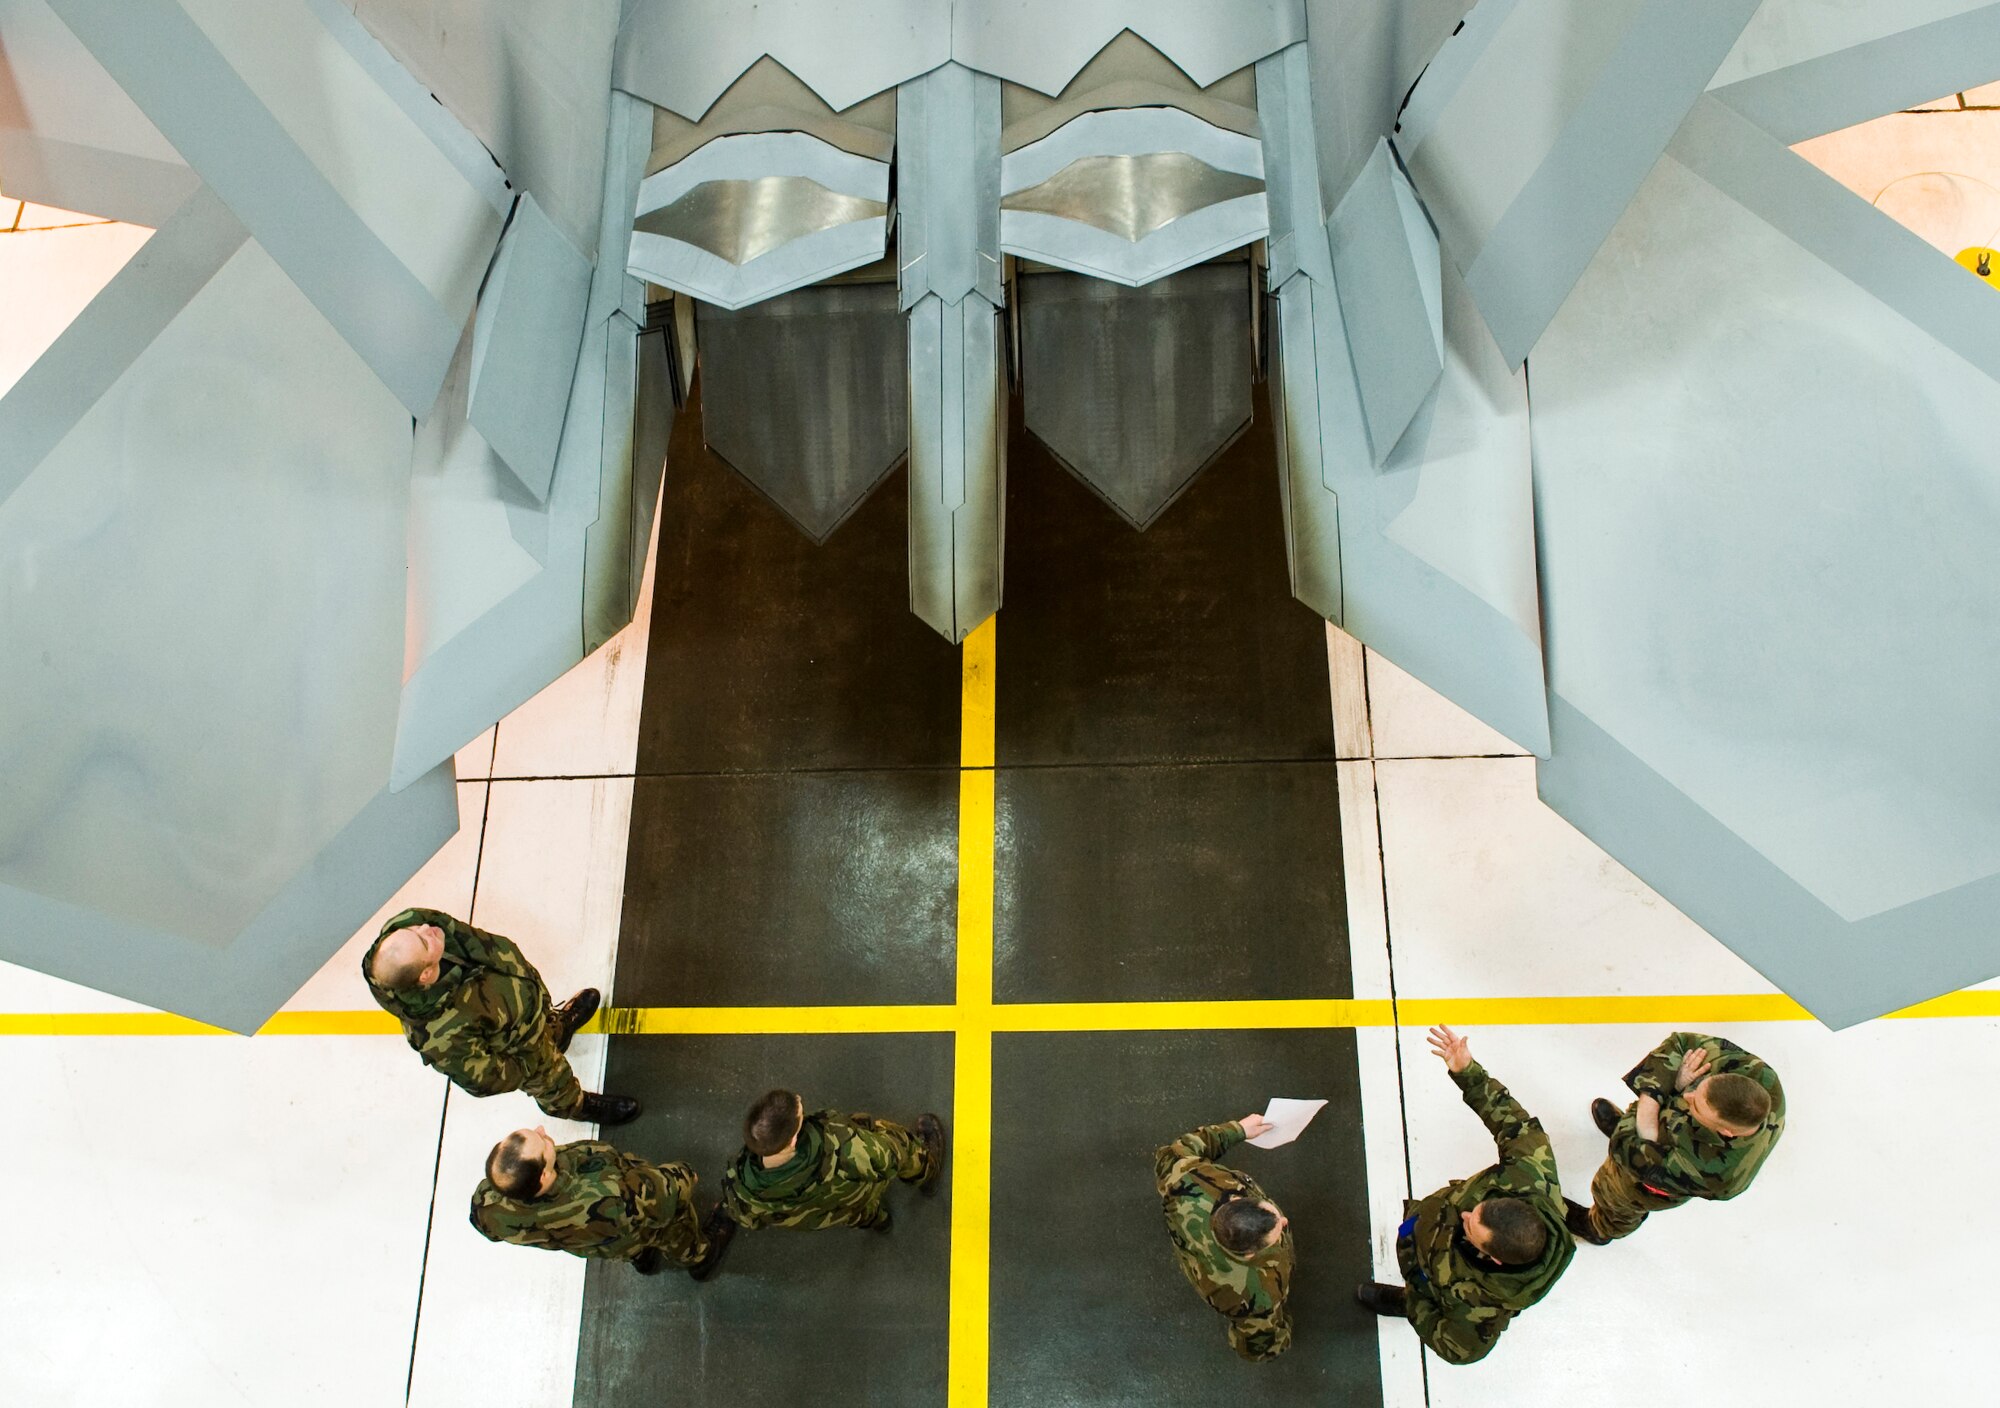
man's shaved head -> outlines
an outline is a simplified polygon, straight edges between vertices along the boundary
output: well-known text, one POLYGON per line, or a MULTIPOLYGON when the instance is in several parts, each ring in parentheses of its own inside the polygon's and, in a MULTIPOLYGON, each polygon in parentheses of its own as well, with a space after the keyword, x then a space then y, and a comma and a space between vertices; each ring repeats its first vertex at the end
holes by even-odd
POLYGON ((488 1178, 500 1192, 517 1199, 532 1199, 540 1195, 555 1152, 553 1143, 543 1128, 518 1130, 499 1141, 490 1152, 486 1168, 488 1178))
POLYGON ((371 965, 371 974, 377 983, 393 991, 403 991, 435 981, 443 947, 443 932, 434 925, 415 925, 396 930, 382 938, 376 949, 371 965))

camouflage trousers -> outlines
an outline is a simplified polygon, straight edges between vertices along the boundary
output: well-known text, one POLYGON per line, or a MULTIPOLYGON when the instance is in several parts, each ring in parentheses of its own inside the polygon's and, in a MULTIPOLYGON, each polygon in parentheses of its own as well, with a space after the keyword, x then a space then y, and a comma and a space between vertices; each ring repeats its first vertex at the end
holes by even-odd
POLYGON ((705 1257, 710 1249, 710 1242, 704 1232, 694 1195, 698 1177, 688 1164, 677 1162, 659 1165, 660 1171, 673 1186, 678 1204, 675 1213, 664 1222, 644 1228, 625 1260, 630 1260, 646 1249, 658 1249, 667 1260, 677 1265, 691 1267, 705 1257))
POLYGON ((585 1093, 566 1057, 556 1046, 557 1019, 551 1009, 537 1025, 538 1029, 523 1050, 508 1056, 484 1050, 451 1060, 438 1060, 434 1066, 471 1095, 486 1096, 520 1090, 535 1100, 543 1113, 555 1118, 572 1118, 584 1103, 585 1093))
POLYGON ((1607 1157, 1592 1179, 1591 1227, 1601 1236, 1613 1239, 1625 1237, 1638 1229, 1650 1212, 1676 1208, 1689 1200, 1685 1197, 1654 1192, 1622 1165, 1607 1157))
POLYGON ((1292 1343, 1293 1326, 1288 1307, 1280 1303, 1269 1312, 1230 1318, 1228 1322, 1228 1336, 1231 1347, 1245 1359, 1256 1361, 1268 1360, 1284 1352, 1292 1343))
POLYGON ((819 1225, 873 1228, 886 1224, 891 1216, 881 1205, 892 1180, 920 1182, 928 1167, 928 1148, 914 1131, 894 1122, 865 1114, 856 1114, 850 1118, 864 1133, 844 1151, 846 1158, 879 1175, 875 1180, 858 1185, 839 1213, 830 1216, 819 1225))

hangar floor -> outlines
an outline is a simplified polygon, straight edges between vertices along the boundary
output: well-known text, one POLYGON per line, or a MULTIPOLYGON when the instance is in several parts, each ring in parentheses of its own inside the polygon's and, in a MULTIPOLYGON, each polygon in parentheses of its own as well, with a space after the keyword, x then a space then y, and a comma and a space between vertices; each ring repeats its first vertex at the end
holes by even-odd
MULTIPOLYGON (((524 940, 559 993, 598 982, 643 1031, 578 1038, 579 1069, 646 1096, 649 1114, 615 1138, 716 1171, 747 1092, 795 1081, 829 1103, 947 1114, 956 1130, 952 1184, 933 1200, 898 1195, 892 1234, 746 1234, 707 1290, 482 1241, 464 1213, 490 1143, 540 1116, 523 1096, 467 1100, 377 1033, 355 968, 372 922, 259 1038, 110 1035, 150 1020, 125 1003, 16 969, 0 969, 21 1179, 62 1199, 18 1223, 0 1284, 0 1389, 26 1405, 579 1405, 770 1400, 804 1386, 825 1403, 1195 1403, 1226 1393, 1404 1408, 1589 1408, 1626 1399, 1636 1373, 1663 1399, 1987 1404, 1992 1379, 1981 1303, 1952 1293, 1964 1265, 2000 1255, 1991 1222, 1961 1209, 2000 1153, 2000 1138, 1974 1118, 2000 1074, 2000 1019, 1890 1020, 1829 1034, 1535 799, 1533 760, 1344 635, 1306 626, 1245 652, 1241 619, 1161 616, 1063 658, 1065 598, 1035 608, 1031 580, 1125 582, 1113 557, 1139 536, 1120 524, 1018 582, 985 661, 994 690, 995 767, 965 766, 965 656, 946 647, 800 682, 806 696, 879 677, 909 680, 881 698, 899 724, 854 731, 847 759, 771 693, 772 657, 717 658, 727 632, 661 586, 634 627, 460 755, 463 831, 384 911, 423 899, 524 940), (1616 1249, 1583 1249, 1560 1287, 1477 1368, 1442 1367, 1398 1324, 1357 1319, 1344 1297, 1371 1262, 1384 1275, 1402 1198, 1481 1166, 1491 1148, 1422 1045, 1425 1024, 1452 1019, 1552 1133, 1567 1182, 1582 1184, 1602 1151, 1586 1106, 1666 1030, 1690 1025, 1733 1037, 1779 1066, 1795 1113, 1780 1154, 1744 1200, 1664 1216, 1616 1249), (1334 1103, 1294 1148, 1243 1156, 1300 1222, 1299 1342, 1273 1366, 1241 1365, 1167 1262, 1142 1164, 1152 1143, 1275 1094, 1330 1096, 1334 1103), (662 755, 669 640, 699 670, 746 682, 732 697, 762 732, 673 733, 696 757, 662 755), (992 960, 963 965, 961 798, 994 777, 992 960), (1285 664, 1231 744, 1188 745, 1203 700, 1228 699, 1249 658, 1285 664), (1147 865, 1140 891, 1100 902, 1105 871, 1055 897, 1033 854, 1060 845, 1090 863, 1147 865), (978 1196, 963 1041, 990 1031, 990 1179, 978 1196), (1350 995, 1357 1024, 1312 1030, 1242 1025, 1288 1001, 1326 1012, 1350 995), (1131 681, 1146 650, 1168 659, 1157 708, 1131 681), (1009 687, 1028 678, 1067 702, 1043 723, 1009 687), (1202 926, 1236 906, 1257 917, 1256 945, 1202 926), (878 1006, 870 1030, 836 1031, 825 1003, 878 1006), (1237 832, 1295 849, 1286 867, 1250 857, 1237 832), (786 790, 815 826, 773 833, 786 790), (759 739, 763 756, 714 761, 726 736, 759 739), (984 1351, 987 1373, 953 1387, 953 1359, 984 1351), (1218 818, 1205 850, 1193 808, 1218 818), (1331 726, 1313 737, 1302 698, 1331 726)), ((1243 503, 1222 463, 1154 527, 1243 503)), ((1030 517, 1035 493, 1082 495, 1058 468, 1024 453, 1015 512, 1030 517)), ((810 582, 764 639, 838 620, 810 582)), ((810 662, 855 645, 811 640, 810 662)))

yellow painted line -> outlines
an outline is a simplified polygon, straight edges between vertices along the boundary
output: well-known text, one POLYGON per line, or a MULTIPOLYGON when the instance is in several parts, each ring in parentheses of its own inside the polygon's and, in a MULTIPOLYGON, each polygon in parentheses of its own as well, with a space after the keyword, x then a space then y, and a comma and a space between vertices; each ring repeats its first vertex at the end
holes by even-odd
POLYGON ((961 769, 990 768, 994 765, 997 692, 997 616, 985 621, 966 638, 962 648, 961 717, 961 769))
POLYGON ((392 1015, 379 1009, 355 1011, 305 1011, 276 1013, 259 1031, 258 1035, 402 1035, 401 1025, 392 1015))
POLYGON ((1661 1024, 1681 1027, 1723 1023, 1810 1020, 1812 1015, 1793 1000, 1780 994, 1726 994, 1718 995, 1617 995, 1535 998, 1402 998, 1399 1012, 1403 1026, 1429 1026, 1443 1023, 1455 1026, 1633 1024, 1661 1024))
POLYGON ((959 1023, 954 1042, 954 1084, 950 1170, 951 1196, 947 1401, 951 1408, 984 1408, 988 1401, 990 1268, 993 960, 995 789, 996 620, 988 618, 963 644, 962 663, 955 1016, 959 1023))
MULTIPOLYGON (((958 1005, 658 1008, 608 1008, 581 1030, 586 1033, 653 1035, 1120 1031, 1383 1027, 1392 1021, 1386 999, 994 1004, 988 998, 964 997, 958 1005)), ((1812 1020, 1810 1013, 1790 999, 1772 994, 1402 999, 1403 1027, 1456 1026, 1655 1024, 1688 1028, 1709 1024, 1812 1020)), ((0 1013, 0 1037, 229 1036, 233 1032, 163 1012, 0 1013)), ((257 1032, 263 1036, 397 1035, 399 1027, 386 1013, 370 1010, 279 1012, 257 1032)), ((2000 991, 1963 990, 1885 1015, 1881 1020, 2000 1018, 2000 991)), ((989 889, 986 949, 991 945, 989 889)))
POLYGON ((948 1404, 953 1408, 982 1408, 988 1401, 991 1191, 992 1037, 988 1031, 961 1031, 955 1038, 954 1087, 949 1174, 951 1202, 948 1362, 948 1404))
POLYGON ((1962 990, 1885 1015, 1889 1019, 1915 1019, 1961 1017, 2000 1017, 2000 991, 1986 990, 1962 990))
POLYGON ((884 1006, 621 1008, 607 1009, 580 1030, 586 1033, 603 1032, 622 1035, 809 1034, 943 1032, 955 1030, 958 1021, 951 1005, 884 1006))
POLYGON ((0 1013, 0 1036, 96 1037, 101 1036, 226 1036, 232 1033, 193 1020, 161 1013, 141 1012, 137 1013, 0 1013))
POLYGON ((1390 1001, 1378 1000, 1169 1001, 1165 1002, 1001 1004, 991 1009, 994 1030, 1009 1032, 1049 1032, 1372 1027, 1390 1025, 1394 1018, 1390 1001))

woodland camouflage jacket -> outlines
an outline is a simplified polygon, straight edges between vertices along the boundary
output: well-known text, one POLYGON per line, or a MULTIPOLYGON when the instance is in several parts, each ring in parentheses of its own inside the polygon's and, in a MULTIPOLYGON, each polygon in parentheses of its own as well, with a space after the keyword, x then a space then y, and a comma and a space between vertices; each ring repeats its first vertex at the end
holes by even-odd
POLYGON ((923 1146, 911 1132, 866 1114, 843 1115, 827 1109, 803 1117, 795 1157, 771 1169, 745 1148, 724 1173, 724 1201, 735 1221, 747 1229, 775 1226, 813 1229, 841 1226, 869 1226, 876 1221, 886 1189, 899 1178, 913 1179, 923 1168, 923 1146))
POLYGON ((1661 1104, 1659 1143, 1651 1143, 1638 1137, 1635 1102, 1626 1110, 1612 1136, 1609 1155, 1648 1188, 1673 1197, 1727 1200, 1746 1190, 1783 1133, 1786 1101, 1780 1079, 1765 1062, 1725 1039, 1677 1031, 1625 1076, 1625 1083, 1637 1095, 1651 1095, 1661 1104), (1761 1129, 1743 1138, 1727 1138, 1704 1127, 1690 1115, 1683 1092, 1676 1092, 1675 1083, 1684 1054, 1698 1046, 1708 1053, 1710 1075, 1738 1074, 1757 1080, 1771 1094, 1772 1110, 1761 1129))
POLYGON ((363 974, 377 1003, 399 1019, 409 1043, 425 1061, 480 1095, 520 1089, 528 1063, 542 1060, 550 1034, 550 997, 539 973, 510 939, 482 931, 439 911, 410 908, 389 920, 363 960, 363 974), (399 929, 424 924, 437 925, 446 936, 439 979, 426 989, 389 990, 374 981, 372 960, 384 937, 399 929))
POLYGON ((1407 1285, 1409 1317, 1423 1341, 1448 1363, 1465 1364, 1485 1357, 1515 1314, 1543 1299, 1570 1263, 1576 1247, 1564 1221, 1564 1204, 1551 1142, 1541 1126, 1476 1060, 1452 1076, 1468 1106, 1480 1117, 1496 1141, 1501 1161, 1471 1178, 1453 1182, 1419 1202, 1405 1204, 1407 1232, 1398 1237, 1398 1257, 1407 1285), (1534 1209, 1548 1232, 1543 1256, 1528 1265, 1501 1265, 1478 1253, 1465 1239, 1460 1216, 1489 1197, 1522 1198, 1534 1209))
POLYGON ((651 1245, 669 1249, 681 1225, 690 1221, 683 1214, 693 1196, 696 1177, 686 1164, 655 1165, 601 1141, 585 1140, 557 1147, 556 1180, 547 1196, 525 1200, 505 1196, 488 1180, 482 1180, 472 1197, 470 1219, 474 1227, 491 1241, 564 1251, 585 1258, 631 1259, 651 1245))
POLYGON ((1239 1122, 1202 1127, 1155 1151, 1156 1185, 1180 1270, 1206 1302, 1229 1320, 1230 1342, 1240 1355, 1253 1360, 1269 1359, 1290 1346, 1293 1325, 1286 1305, 1296 1250, 1289 1227, 1274 1244, 1245 1259, 1232 1255, 1217 1242, 1209 1219, 1218 1204, 1235 1196, 1268 1202, 1267 1195, 1250 1176, 1211 1162, 1246 1138, 1239 1122))

